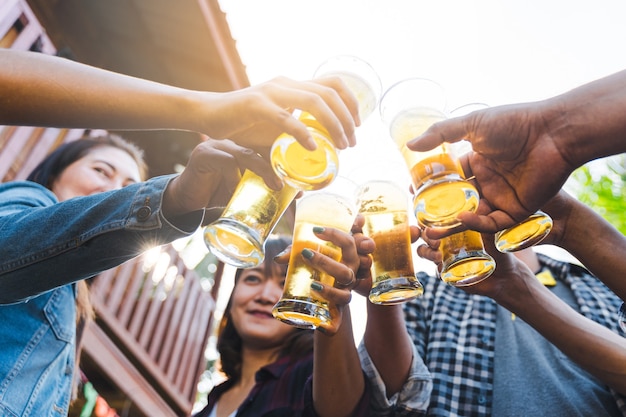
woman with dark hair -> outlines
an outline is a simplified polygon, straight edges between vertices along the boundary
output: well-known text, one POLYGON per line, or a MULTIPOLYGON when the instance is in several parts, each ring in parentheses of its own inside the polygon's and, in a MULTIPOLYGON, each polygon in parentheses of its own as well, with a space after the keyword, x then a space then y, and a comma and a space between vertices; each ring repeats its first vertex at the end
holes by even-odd
MULTIPOLYGON (((235 381, 241 379, 242 365, 242 338, 236 328, 232 318, 233 291, 226 307, 219 327, 217 345, 220 358, 221 369, 228 378, 235 381)), ((311 353, 313 349, 313 332, 309 330, 280 326, 290 331, 289 335, 282 344, 278 356, 288 355, 295 358, 299 358, 311 353)), ((285 236, 275 236, 267 240, 265 247, 266 259, 271 260, 290 245, 291 239, 285 236)), ((280 278, 280 285, 286 275, 287 266, 268 261, 261 264, 259 271, 266 277, 276 276, 280 278)), ((252 270, 238 269, 235 275, 235 286, 240 280, 244 274, 244 279, 250 280, 249 275, 252 270)), ((283 324, 277 320, 276 324, 283 324)))
MULTIPOLYGON (((256 267, 236 271, 234 287, 219 326, 217 346, 220 356, 221 369, 228 379, 210 391, 207 406, 193 417, 328 416, 391 416, 396 411, 387 399, 402 391, 413 400, 404 398, 407 414, 398 413, 394 415, 417 415, 414 410, 425 410, 431 386, 430 376, 419 359, 413 361, 413 346, 404 327, 400 306, 381 306, 383 311, 369 310, 372 316, 365 331, 371 335, 358 351, 354 340, 349 305, 352 287, 362 284, 353 282, 348 288, 343 288, 343 278, 366 268, 373 243, 361 234, 350 235, 334 229, 324 229, 317 234, 320 238, 331 241, 342 249, 342 262, 336 262, 317 252, 305 249, 302 255, 312 266, 336 277, 338 287, 319 286, 311 287, 337 306, 333 329, 322 332, 296 328, 275 319, 272 315, 272 308, 282 295, 287 268, 285 250, 291 243, 291 238, 275 236, 267 241, 265 262, 256 267), (384 347, 391 358, 385 363, 376 355, 369 357, 367 349, 384 347), (356 251, 370 244, 369 249, 356 251), (386 377, 393 373, 396 380, 386 377)), ((361 280, 364 287, 371 287, 371 281, 361 280)))
MULTIPOLYGON (((66 186, 59 187, 59 182, 63 185, 62 181, 57 181, 61 175, 73 176, 72 170, 64 174, 66 168, 90 153, 96 148, 107 147, 115 148, 124 152, 131 157, 139 172, 139 180, 145 180, 149 171, 144 159, 144 152, 140 148, 116 135, 110 134, 96 137, 85 137, 80 140, 70 142, 60 146, 39 163, 28 176, 26 180, 40 184, 53 192, 60 201, 78 195, 86 194, 66 186)), ((91 319, 93 315, 87 284, 83 281, 77 281, 76 286, 77 321, 80 325, 79 330, 84 326, 85 321, 91 319)), ((74 179, 85 180, 84 174, 74 179)))
MULTIPOLYGON (((117 136, 108 135, 92 138, 88 137, 66 143, 55 150, 33 170, 26 181, 17 181, 0 185, 0 235, 2 236, 0 282, 3 305, 0 305, 0 381, 0 415, 7 416, 67 415, 77 352, 77 329, 93 316, 86 283, 78 279, 89 275, 78 271, 89 270, 88 265, 97 265, 98 252, 85 247, 80 243, 67 240, 68 234, 89 233, 85 216, 93 217, 94 222, 101 222, 108 210, 101 205, 101 200, 88 197, 129 186, 145 179, 146 167, 141 150, 117 136), (57 258, 66 264, 48 268, 45 258, 57 258), (85 252, 77 256, 71 254, 76 251, 85 252)), ((93 267, 93 276, 100 267, 93 267)))
MULTIPOLYGON (((369 394, 354 343, 346 300, 349 301, 350 290, 338 290, 343 294, 337 309, 344 312, 332 319, 340 323, 337 334, 331 335, 295 328, 272 317, 272 308, 282 295, 287 266, 275 263, 273 258, 288 247, 292 239, 285 237, 274 237, 267 242, 265 262, 256 267, 237 271, 233 290, 220 325, 217 346, 221 356, 221 368, 228 379, 209 394, 209 404, 195 417, 228 416, 364 416, 368 414, 369 394), (333 372, 315 370, 324 362, 334 363, 333 372), (324 385, 331 387, 337 396, 335 401, 326 393, 318 389, 324 385)), ((330 239, 342 249, 342 263, 327 258, 328 264, 323 270, 334 276, 350 276, 349 269, 355 272, 360 263, 353 237, 335 230, 330 239)))
MULTIPOLYGON (((62 416, 68 413, 75 362, 77 303, 78 283, 137 256, 151 248, 192 234, 202 223, 206 207, 214 207, 231 196, 220 193, 238 180, 239 169, 249 167, 271 171, 271 167, 254 153, 227 140, 208 140, 195 147, 182 174, 157 177, 141 183, 145 169, 139 152, 118 138, 108 136, 101 138, 84 138, 64 145, 46 158, 30 177, 33 181, 16 181, 0 184, 0 290, 0 416, 62 416)), ((89 313, 89 305, 80 310, 89 313)))

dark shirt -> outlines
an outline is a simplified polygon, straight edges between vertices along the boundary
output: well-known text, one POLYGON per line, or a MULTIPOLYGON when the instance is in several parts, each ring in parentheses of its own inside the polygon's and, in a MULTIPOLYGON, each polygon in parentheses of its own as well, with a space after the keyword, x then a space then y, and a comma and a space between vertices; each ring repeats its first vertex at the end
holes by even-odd
MULTIPOLYGON (((317 417, 313 404, 312 395, 313 354, 312 353, 299 360, 292 361, 290 357, 283 357, 273 363, 262 368, 256 373, 256 383, 247 397, 240 406, 236 416, 241 417, 317 417)), ((229 390, 234 383, 229 380, 217 386, 209 393, 207 406, 193 417, 207 417, 223 393, 229 390)), ((368 416, 370 395, 369 386, 366 379, 365 390, 351 417, 368 416)))

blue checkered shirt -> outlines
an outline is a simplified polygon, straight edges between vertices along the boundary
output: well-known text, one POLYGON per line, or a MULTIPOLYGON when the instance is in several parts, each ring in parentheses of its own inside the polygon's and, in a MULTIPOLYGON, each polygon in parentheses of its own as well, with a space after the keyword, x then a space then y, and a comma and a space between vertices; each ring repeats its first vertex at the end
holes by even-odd
MULTIPOLYGON (((404 304, 407 327, 420 355, 431 372, 434 384, 427 416, 460 416, 464 417, 491 416, 492 410, 497 305, 492 299, 477 295, 472 295, 443 283, 440 279, 421 273, 417 275, 424 288, 424 296, 404 304)), ((624 332, 620 330, 617 318, 621 303, 618 297, 585 269, 576 265, 559 261, 539 254, 542 265, 549 268, 554 277, 571 288, 579 304, 579 311, 585 316, 624 336, 624 332)), ((618 408, 626 417, 626 398, 613 392, 618 408)))

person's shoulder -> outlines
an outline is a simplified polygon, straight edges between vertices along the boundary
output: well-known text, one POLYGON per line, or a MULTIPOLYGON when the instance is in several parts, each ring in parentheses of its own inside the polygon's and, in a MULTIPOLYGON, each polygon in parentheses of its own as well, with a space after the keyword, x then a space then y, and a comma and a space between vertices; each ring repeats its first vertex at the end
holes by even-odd
POLYGON ((29 181, 13 181, 0 184, 0 207, 3 207, 19 205, 36 206, 44 207, 55 203, 58 201, 53 193, 43 186, 37 183, 29 181))

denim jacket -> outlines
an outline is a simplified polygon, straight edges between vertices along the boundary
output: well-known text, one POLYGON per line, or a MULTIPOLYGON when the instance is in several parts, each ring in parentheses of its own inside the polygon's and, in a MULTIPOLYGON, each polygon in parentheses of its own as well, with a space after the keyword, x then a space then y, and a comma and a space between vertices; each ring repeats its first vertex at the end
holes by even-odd
POLYGON ((118 190, 59 202, 49 190, 33 182, 19 181, 0 184, 0 331, 0 415, 8 417, 26 417, 67 416, 74 368, 75 336, 75 282, 95 275, 105 270, 119 265, 153 246, 167 243, 190 234, 198 227, 202 219, 202 211, 168 221, 160 210, 163 191, 172 176, 164 176, 118 190))

